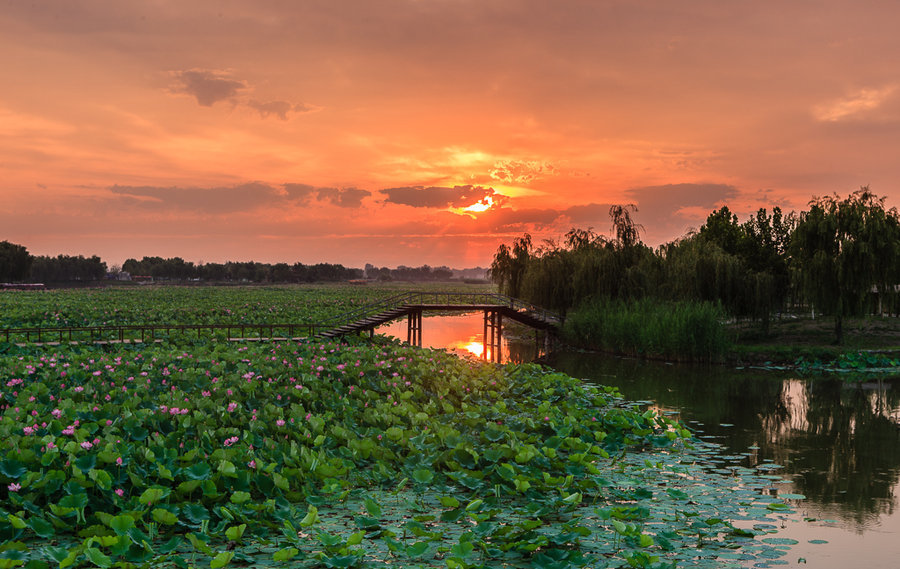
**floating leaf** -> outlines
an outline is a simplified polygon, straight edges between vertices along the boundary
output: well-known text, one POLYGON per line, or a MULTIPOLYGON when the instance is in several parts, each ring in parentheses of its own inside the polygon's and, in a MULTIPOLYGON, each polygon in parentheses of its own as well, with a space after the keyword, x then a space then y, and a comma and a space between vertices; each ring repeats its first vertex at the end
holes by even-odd
POLYGON ((773 545, 795 545, 799 543, 797 540, 789 538, 781 538, 773 537, 771 538, 764 538, 761 542, 773 545))

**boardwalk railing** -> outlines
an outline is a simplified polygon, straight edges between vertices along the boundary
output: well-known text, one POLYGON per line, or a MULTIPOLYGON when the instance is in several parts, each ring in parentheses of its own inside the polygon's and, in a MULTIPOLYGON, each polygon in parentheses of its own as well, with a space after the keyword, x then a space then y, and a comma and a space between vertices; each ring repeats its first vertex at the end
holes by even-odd
POLYGON ((314 336, 325 328, 317 324, 205 324, 183 325, 159 324, 157 325, 117 325, 74 327, 33 327, 0 329, 0 340, 12 343, 121 342, 150 342, 164 338, 211 337, 220 333, 228 339, 249 339, 296 338, 314 336))
POLYGON ((324 328, 330 330, 361 321, 398 308, 411 306, 430 307, 434 310, 453 310, 455 306, 465 307, 478 306, 502 306, 521 313, 526 313, 538 320, 555 325, 560 323, 560 317, 553 312, 526 302, 503 295, 492 293, 415 292, 408 292, 391 296, 344 313, 323 324, 324 328))

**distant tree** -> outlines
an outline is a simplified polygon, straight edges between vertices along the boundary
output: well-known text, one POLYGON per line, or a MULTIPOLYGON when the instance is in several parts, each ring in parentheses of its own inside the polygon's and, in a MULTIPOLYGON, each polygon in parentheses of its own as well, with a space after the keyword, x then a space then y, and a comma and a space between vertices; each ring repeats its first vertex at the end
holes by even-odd
POLYGON ((440 266, 433 269, 432 273, 434 280, 443 281, 451 280, 453 277, 453 270, 446 266, 440 266))
POLYGON ((271 267, 271 275, 270 280, 273 282, 290 282, 294 281, 293 272, 287 263, 277 263, 271 267))
POLYGON ((30 272, 33 258, 24 246, 5 241, 0 242, 0 281, 5 282, 21 281, 26 279, 30 272))
POLYGON ((837 195, 812 199, 809 211, 801 213, 790 242, 790 250, 797 269, 801 286, 815 307, 834 315, 836 343, 843 343, 843 320, 845 316, 858 315, 864 311, 866 297, 874 288, 883 294, 893 290, 898 281, 898 266, 900 262, 900 220, 896 208, 884 209, 885 198, 876 196, 865 186, 841 200, 837 195))

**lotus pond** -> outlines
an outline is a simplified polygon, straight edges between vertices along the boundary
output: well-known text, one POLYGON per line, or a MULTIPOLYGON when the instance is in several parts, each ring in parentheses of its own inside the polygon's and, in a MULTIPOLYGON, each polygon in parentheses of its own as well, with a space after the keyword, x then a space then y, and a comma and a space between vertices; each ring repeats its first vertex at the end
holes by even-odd
POLYGON ((440 350, 416 349, 385 340, 374 343, 276 342, 235 343, 197 340, 179 343, 85 345, 25 348, 0 346, 0 446, 0 567, 429 567, 680 567, 775 566, 794 542, 774 534, 798 496, 771 491, 776 481, 768 462, 746 468, 742 456, 727 456, 662 413, 622 398, 616 388, 587 385, 564 374, 529 364, 498 366, 466 361, 440 350))
MULTIPOLYGON (((310 324, 326 322, 356 308, 408 290, 409 284, 382 283, 365 286, 355 286, 346 284, 261 286, 113 286, 85 289, 34 291, 4 291, 0 296, 0 328, 35 327, 62 327, 167 324, 200 325, 217 324, 310 324)), ((421 283, 416 290, 451 292, 494 292, 492 286, 443 283, 421 283)))

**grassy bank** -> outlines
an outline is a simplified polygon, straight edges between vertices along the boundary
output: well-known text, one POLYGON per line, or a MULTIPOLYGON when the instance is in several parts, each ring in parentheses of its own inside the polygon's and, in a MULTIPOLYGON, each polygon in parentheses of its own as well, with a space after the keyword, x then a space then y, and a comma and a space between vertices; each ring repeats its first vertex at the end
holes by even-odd
POLYGON ((840 346, 834 343, 834 321, 827 316, 814 318, 808 315, 787 315, 771 321, 768 332, 763 332, 756 322, 727 322, 721 310, 708 303, 677 303, 652 300, 642 300, 635 302, 595 301, 582 306, 567 319, 563 333, 564 340, 571 345, 588 349, 632 356, 673 361, 715 362, 733 365, 788 366, 803 372, 866 370, 890 373, 900 360, 900 317, 871 317, 845 319, 845 341, 840 346))
POLYGON ((834 343, 834 321, 828 317, 813 318, 808 315, 788 315, 772 321, 768 333, 764 334, 756 327, 748 324, 731 327, 736 339, 726 359, 729 363, 749 365, 780 365, 845 368, 850 367, 883 367, 885 362, 900 356, 900 318, 875 316, 846 319, 844 344, 838 345, 834 343))
POLYGON ((622 354, 679 361, 719 361, 723 359, 731 344, 729 332, 723 323, 724 315, 720 308, 710 303, 667 302, 649 299, 632 302, 597 300, 585 303, 568 317, 563 333, 566 341, 574 345, 622 354))

